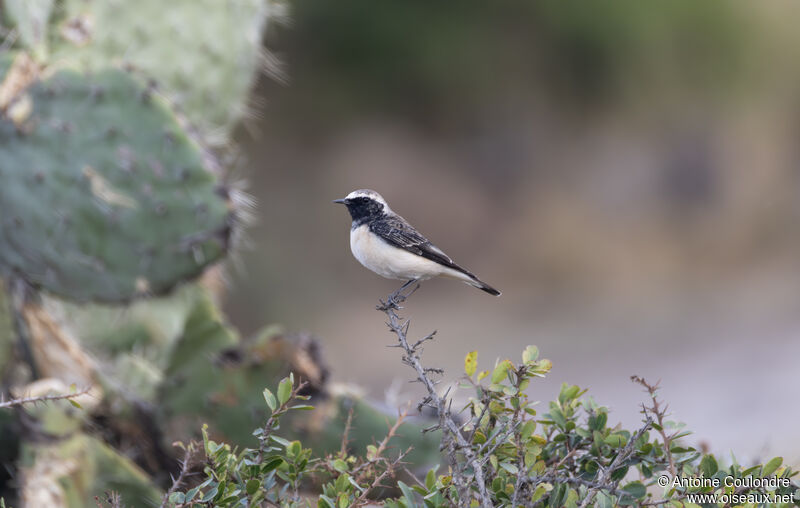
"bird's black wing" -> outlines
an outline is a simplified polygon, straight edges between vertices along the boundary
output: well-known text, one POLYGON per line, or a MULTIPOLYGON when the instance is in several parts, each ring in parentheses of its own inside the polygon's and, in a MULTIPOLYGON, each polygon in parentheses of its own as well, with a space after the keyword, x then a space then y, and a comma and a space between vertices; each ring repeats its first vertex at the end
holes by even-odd
POLYGON ((472 273, 454 263, 453 260, 421 234, 399 215, 387 215, 369 222, 370 231, 380 237, 388 243, 394 246, 405 250, 466 274, 471 277, 475 277, 472 273))

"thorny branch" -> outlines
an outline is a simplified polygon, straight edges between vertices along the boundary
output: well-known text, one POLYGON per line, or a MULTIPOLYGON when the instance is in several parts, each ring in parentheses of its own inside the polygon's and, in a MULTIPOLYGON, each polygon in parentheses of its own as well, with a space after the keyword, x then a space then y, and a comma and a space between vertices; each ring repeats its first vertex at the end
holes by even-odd
POLYGON ((648 407, 643 405, 643 412, 646 416, 648 413, 655 416, 658 427, 658 431, 662 438, 666 455, 668 462, 670 475, 674 477, 676 474, 675 463, 671 452, 672 442, 677 433, 667 434, 665 430, 665 423, 664 419, 667 414, 668 406, 662 407, 656 395, 660 382, 653 384, 648 383, 646 380, 639 376, 634 375, 630 377, 632 381, 644 387, 651 398, 652 402, 652 406, 648 407))
POLYGON ((50 401, 64 400, 73 399, 88 393, 92 387, 87 387, 83 389, 69 394, 39 396, 19 398, 5 401, 0 399, 0 409, 24 405, 25 404, 31 404, 50 401))
MULTIPOLYGON (((399 347, 404 351, 403 362, 412 367, 416 372, 418 381, 424 385, 427 391, 427 397, 419 404, 420 408, 427 405, 436 409, 439 419, 438 428, 442 430, 442 449, 447 451, 447 455, 450 466, 456 471, 462 472, 466 466, 472 468, 481 506, 489 508, 493 505, 486 486, 484 466, 471 448, 469 443, 462 434, 450 411, 448 398, 440 396, 436 390, 436 382, 429 377, 432 372, 441 373, 441 369, 431 369, 423 366, 420 359, 420 347, 424 342, 433 338, 433 333, 410 345, 407 337, 410 320, 401 318, 396 312, 403 308, 399 306, 420 287, 418 283, 408 290, 413 281, 410 281, 390 295, 385 302, 381 300, 377 309, 385 313, 388 318, 387 324, 391 332, 396 335, 399 347), (467 463, 460 463, 456 457, 459 452, 464 454, 467 463)), ((471 485, 459 485, 463 489, 469 489, 471 485)))
POLYGON ((341 446, 340 447, 340 454, 343 458, 347 455, 347 451, 349 443, 349 436, 351 429, 354 411, 354 407, 351 407, 348 412, 347 418, 342 436, 341 446))
POLYGON ((383 486, 383 481, 389 476, 393 476, 399 465, 402 464, 404 459, 410 451, 412 449, 410 448, 398 454, 400 455, 393 461, 388 461, 384 470, 374 478, 370 485, 363 490, 358 498, 353 502, 353 506, 361 506, 370 503, 368 495, 375 489, 383 486))
POLYGON ((163 497, 162 500, 161 508, 167 508, 169 505, 169 498, 171 494, 177 491, 184 482, 188 476, 192 466, 192 458, 195 451, 195 443, 190 443, 184 447, 184 456, 181 462, 181 469, 178 477, 173 479, 173 483, 163 497))

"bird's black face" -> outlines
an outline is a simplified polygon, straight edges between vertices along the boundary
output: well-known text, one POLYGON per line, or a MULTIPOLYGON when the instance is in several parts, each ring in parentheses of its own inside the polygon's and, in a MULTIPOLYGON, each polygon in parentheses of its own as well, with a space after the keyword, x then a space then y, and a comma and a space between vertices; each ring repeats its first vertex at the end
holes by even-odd
POLYGON ((351 216, 355 226, 362 224, 373 218, 380 217, 384 212, 384 205, 380 202, 372 198, 361 196, 348 199, 337 200, 334 202, 345 204, 351 216))

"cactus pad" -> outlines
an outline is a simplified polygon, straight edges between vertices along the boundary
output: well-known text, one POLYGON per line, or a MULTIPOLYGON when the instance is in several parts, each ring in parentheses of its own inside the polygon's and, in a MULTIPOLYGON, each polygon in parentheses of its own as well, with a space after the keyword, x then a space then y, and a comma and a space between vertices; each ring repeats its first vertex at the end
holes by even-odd
POLYGON ((4 7, 6 20, 16 27, 21 43, 35 53, 38 58, 45 58, 47 51, 48 20, 53 9, 54 0, 5 0, 4 7))
MULTIPOLYGON (((208 169, 210 157, 185 133, 174 114, 156 93, 123 70, 106 70, 92 75, 61 69, 21 90, 0 120, 0 271, 20 276, 32 284, 76 301, 126 302, 140 295, 164 293, 181 281, 192 278, 225 254, 235 218, 227 191, 208 169)), ((14 67, 0 78, 0 88, 4 81, 13 79, 14 67)))
POLYGON ((133 66, 154 79, 209 140, 216 143, 225 143, 232 127, 246 110, 246 101, 261 62, 261 36, 269 10, 269 3, 264 0, 186 0, 169 3, 168 9, 162 0, 105 0, 99 1, 67 0, 63 2, 64 15, 55 31, 54 56, 76 62, 84 68, 94 70, 114 62, 133 66))

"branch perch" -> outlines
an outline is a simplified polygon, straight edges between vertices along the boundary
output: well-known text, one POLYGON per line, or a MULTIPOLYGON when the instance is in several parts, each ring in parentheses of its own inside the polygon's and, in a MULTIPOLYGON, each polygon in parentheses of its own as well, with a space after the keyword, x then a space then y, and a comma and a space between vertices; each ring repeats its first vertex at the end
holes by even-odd
MULTIPOLYGON (((386 301, 380 300, 377 310, 384 312, 388 318, 387 325, 392 333, 396 335, 399 347, 404 350, 402 361, 415 370, 418 381, 426 387, 427 395, 419 405, 420 408, 425 405, 435 408, 438 414, 439 422, 436 428, 442 429, 442 450, 446 451, 449 463, 454 471, 463 472, 467 466, 471 468, 482 508, 489 508, 493 505, 486 486, 484 466, 472 450, 469 443, 460 432, 459 426, 453 418, 449 408, 450 400, 446 397, 441 397, 436 390, 436 382, 430 378, 430 373, 443 374, 443 369, 424 367, 420 360, 421 345, 428 340, 433 340, 435 331, 410 345, 408 339, 410 320, 401 318, 397 312, 403 308, 399 306, 421 286, 414 281, 409 281, 400 288, 389 295, 386 301), (465 456, 466 462, 458 462, 457 455, 460 451, 465 456)), ((471 484, 458 485, 462 490, 471 489, 471 484)), ((464 476, 459 474, 453 478, 464 476)))

